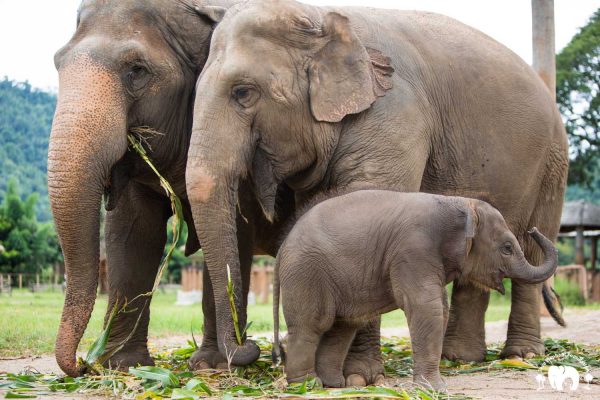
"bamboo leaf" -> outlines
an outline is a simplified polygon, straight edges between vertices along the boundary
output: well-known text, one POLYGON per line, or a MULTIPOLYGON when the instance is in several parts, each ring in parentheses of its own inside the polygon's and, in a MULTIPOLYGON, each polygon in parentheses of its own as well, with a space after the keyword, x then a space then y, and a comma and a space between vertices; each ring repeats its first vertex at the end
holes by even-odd
POLYGON ((212 396, 212 392, 206 383, 199 379, 195 378, 192 378, 185 386, 185 388, 189 390, 196 391, 201 390, 208 394, 208 395, 212 396))
POLYGON ((231 277, 230 267, 228 263, 226 267, 227 269, 227 292, 231 311, 234 328, 237 342, 240 346, 243 344, 242 340, 242 336, 239 329, 239 323, 237 311, 235 303, 234 292, 234 287, 231 277))
POLYGON ((36 398, 37 396, 38 395, 26 394, 16 393, 12 391, 10 391, 5 394, 5 398, 10 399, 17 399, 32 398, 36 398))
POLYGON ((129 368, 129 373, 137 377, 150 381, 156 381, 160 382, 165 387, 175 388, 179 386, 179 381, 175 374, 169 370, 164 368, 152 366, 144 366, 137 368, 129 368))
POLYGON ((98 360, 100 356, 104 353, 112 327, 115 318, 118 312, 118 300, 114 305, 111 311, 110 316, 107 322, 106 326, 99 336, 93 343, 88 350, 84 363, 89 368, 93 368, 93 366, 98 360))
POLYGON ((498 368, 498 365, 501 369, 503 367, 508 368, 531 369, 537 369, 537 367, 521 360, 515 359, 504 359, 491 364, 493 367, 498 368))
POLYGON ((195 392, 189 389, 183 388, 177 388, 172 391, 171 399, 187 399, 196 400, 200 399, 200 396, 195 392))

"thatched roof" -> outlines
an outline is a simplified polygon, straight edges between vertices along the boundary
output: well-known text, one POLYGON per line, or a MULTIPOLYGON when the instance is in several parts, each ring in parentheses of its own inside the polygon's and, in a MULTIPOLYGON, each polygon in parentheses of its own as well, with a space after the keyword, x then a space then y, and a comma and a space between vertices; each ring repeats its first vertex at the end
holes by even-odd
POLYGON ((596 230, 600 229, 600 206, 588 202, 580 201, 566 202, 563 207, 560 232, 566 232, 574 230, 580 226, 585 230, 596 230))

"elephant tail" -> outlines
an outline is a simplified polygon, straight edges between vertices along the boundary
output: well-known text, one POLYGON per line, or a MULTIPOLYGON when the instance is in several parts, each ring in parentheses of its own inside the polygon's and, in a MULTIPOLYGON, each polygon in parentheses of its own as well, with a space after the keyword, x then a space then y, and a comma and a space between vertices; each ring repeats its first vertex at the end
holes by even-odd
POLYGON ((544 303, 549 313, 556 322, 561 326, 566 327, 566 323, 562 316, 562 314, 564 307, 557 292, 545 281, 542 288, 542 295, 544 303))
POLYGON ((284 361, 285 355, 282 351, 280 343, 279 332, 279 308, 280 288, 279 269, 280 259, 280 255, 278 254, 275 265, 274 269, 273 280, 273 309, 274 331, 274 338, 272 350, 272 361, 274 365, 278 365, 284 361))

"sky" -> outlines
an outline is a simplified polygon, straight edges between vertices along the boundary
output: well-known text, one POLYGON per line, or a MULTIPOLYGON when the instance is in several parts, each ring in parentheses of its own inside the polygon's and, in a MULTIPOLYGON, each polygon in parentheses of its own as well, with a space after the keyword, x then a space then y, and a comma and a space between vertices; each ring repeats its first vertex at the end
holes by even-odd
MULTIPOLYGON (((53 54, 67 42, 75 30, 76 12, 81 0, 0 0, 0 80, 5 76, 16 81, 28 81, 34 86, 42 89, 56 91, 58 87, 58 77, 53 62, 53 54)), ((314 0, 303 0, 303 2, 318 5, 330 5, 341 6, 345 5, 432 11, 450 16, 482 31, 507 46, 531 64, 531 0, 314 0)), ((600 6, 600 0, 555 0, 556 51, 562 49, 600 6)))

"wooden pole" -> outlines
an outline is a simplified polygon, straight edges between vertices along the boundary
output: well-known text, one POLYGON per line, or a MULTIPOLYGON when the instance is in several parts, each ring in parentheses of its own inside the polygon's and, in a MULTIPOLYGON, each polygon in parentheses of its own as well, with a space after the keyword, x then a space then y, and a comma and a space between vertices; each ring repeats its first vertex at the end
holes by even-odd
POLYGON ((585 260, 584 257, 584 232, 583 227, 579 226, 576 230, 575 245, 575 264, 580 265, 584 265, 585 260))
POLYGON ((553 100, 556 98, 556 80, 555 47, 554 0, 532 0, 532 42, 533 68, 543 80, 551 92, 553 100))
POLYGON ((18 275, 18 285, 19 289, 22 289, 22 275, 20 272, 18 275))
POLYGON ((590 266, 592 270, 596 269, 597 255, 597 250, 598 238, 599 237, 595 236, 591 238, 591 245, 590 262, 590 266))

